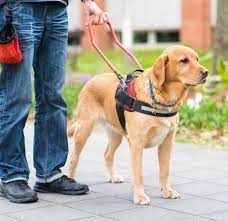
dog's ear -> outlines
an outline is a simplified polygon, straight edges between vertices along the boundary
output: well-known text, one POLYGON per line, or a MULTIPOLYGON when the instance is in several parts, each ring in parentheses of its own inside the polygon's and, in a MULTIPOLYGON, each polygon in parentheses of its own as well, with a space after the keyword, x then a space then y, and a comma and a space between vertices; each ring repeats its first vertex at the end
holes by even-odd
POLYGON ((166 68, 167 65, 169 61, 169 59, 167 55, 161 55, 155 63, 152 69, 152 73, 151 73, 150 77, 154 86, 159 89, 163 84, 165 80, 166 68))

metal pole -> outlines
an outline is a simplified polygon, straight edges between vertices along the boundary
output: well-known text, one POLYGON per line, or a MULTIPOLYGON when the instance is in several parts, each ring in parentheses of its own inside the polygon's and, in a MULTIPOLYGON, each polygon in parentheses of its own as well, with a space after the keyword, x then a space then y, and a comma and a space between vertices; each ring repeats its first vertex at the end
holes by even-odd
MULTIPOLYGON (((133 46, 133 36, 132 25, 130 12, 129 8, 132 3, 132 1, 130 4, 129 0, 123 0, 124 4, 124 12, 122 28, 122 40, 123 44, 127 49, 131 50, 133 46)), ((124 58, 126 64, 129 65, 131 64, 131 61, 128 56, 125 55, 124 58)))

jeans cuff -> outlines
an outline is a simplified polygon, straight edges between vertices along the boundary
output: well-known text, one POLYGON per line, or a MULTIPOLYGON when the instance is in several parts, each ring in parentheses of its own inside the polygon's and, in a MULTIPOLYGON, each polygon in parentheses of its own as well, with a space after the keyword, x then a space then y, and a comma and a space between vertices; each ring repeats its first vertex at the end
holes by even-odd
POLYGON ((37 175, 36 178, 36 182, 41 183, 50 183, 56 180, 64 175, 61 171, 57 171, 50 174, 51 175, 43 176, 37 175))
POLYGON ((7 183, 18 180, 23 180, 27 181, 29 177, 27 176, 29 175, 21 174, 16 174, 18 175, 13 175, 9 176, 6 178, 1 178, 1 182, 6 183, 7 183))

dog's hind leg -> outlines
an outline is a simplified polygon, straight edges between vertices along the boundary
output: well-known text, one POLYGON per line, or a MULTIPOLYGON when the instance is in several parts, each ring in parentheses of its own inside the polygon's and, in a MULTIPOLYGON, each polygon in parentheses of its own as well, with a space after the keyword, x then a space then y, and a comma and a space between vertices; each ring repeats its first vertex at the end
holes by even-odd
POLYGON ((114 131, 109 129, 107 132, 108 136, 108 144, 106 150, 104 154, 105 161, 107 169, 110 175, 110 182, 113 183, 120 183, 124 182, 124 178, 121 176, 117 174, 114 163, 114 159, 115 153, 119 146, 122 140, 122 135, 117 133, 114 131))
POLYGON ((79 159, 81 153, 83 148, 84 148, 85 144, 93 129, 94 123, 93 119, 88 119, 84 120, 80 120, 76 122, 73 136, 74 142, 74 146, 70 155, 70 161, 69 165, 68 176, 71 178, 75 178, 76 167, 77 167, 79 159))

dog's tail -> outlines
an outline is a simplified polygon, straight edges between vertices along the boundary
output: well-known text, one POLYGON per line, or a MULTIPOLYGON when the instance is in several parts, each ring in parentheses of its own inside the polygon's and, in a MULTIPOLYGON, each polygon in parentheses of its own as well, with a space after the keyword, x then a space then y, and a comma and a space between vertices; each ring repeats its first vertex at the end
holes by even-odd
POLYGON ((69 123, 69 124, 67 132, 68 137, 72 137, 74 133, 76 125, 76 121, 75 121, 71 123, 69 123))

